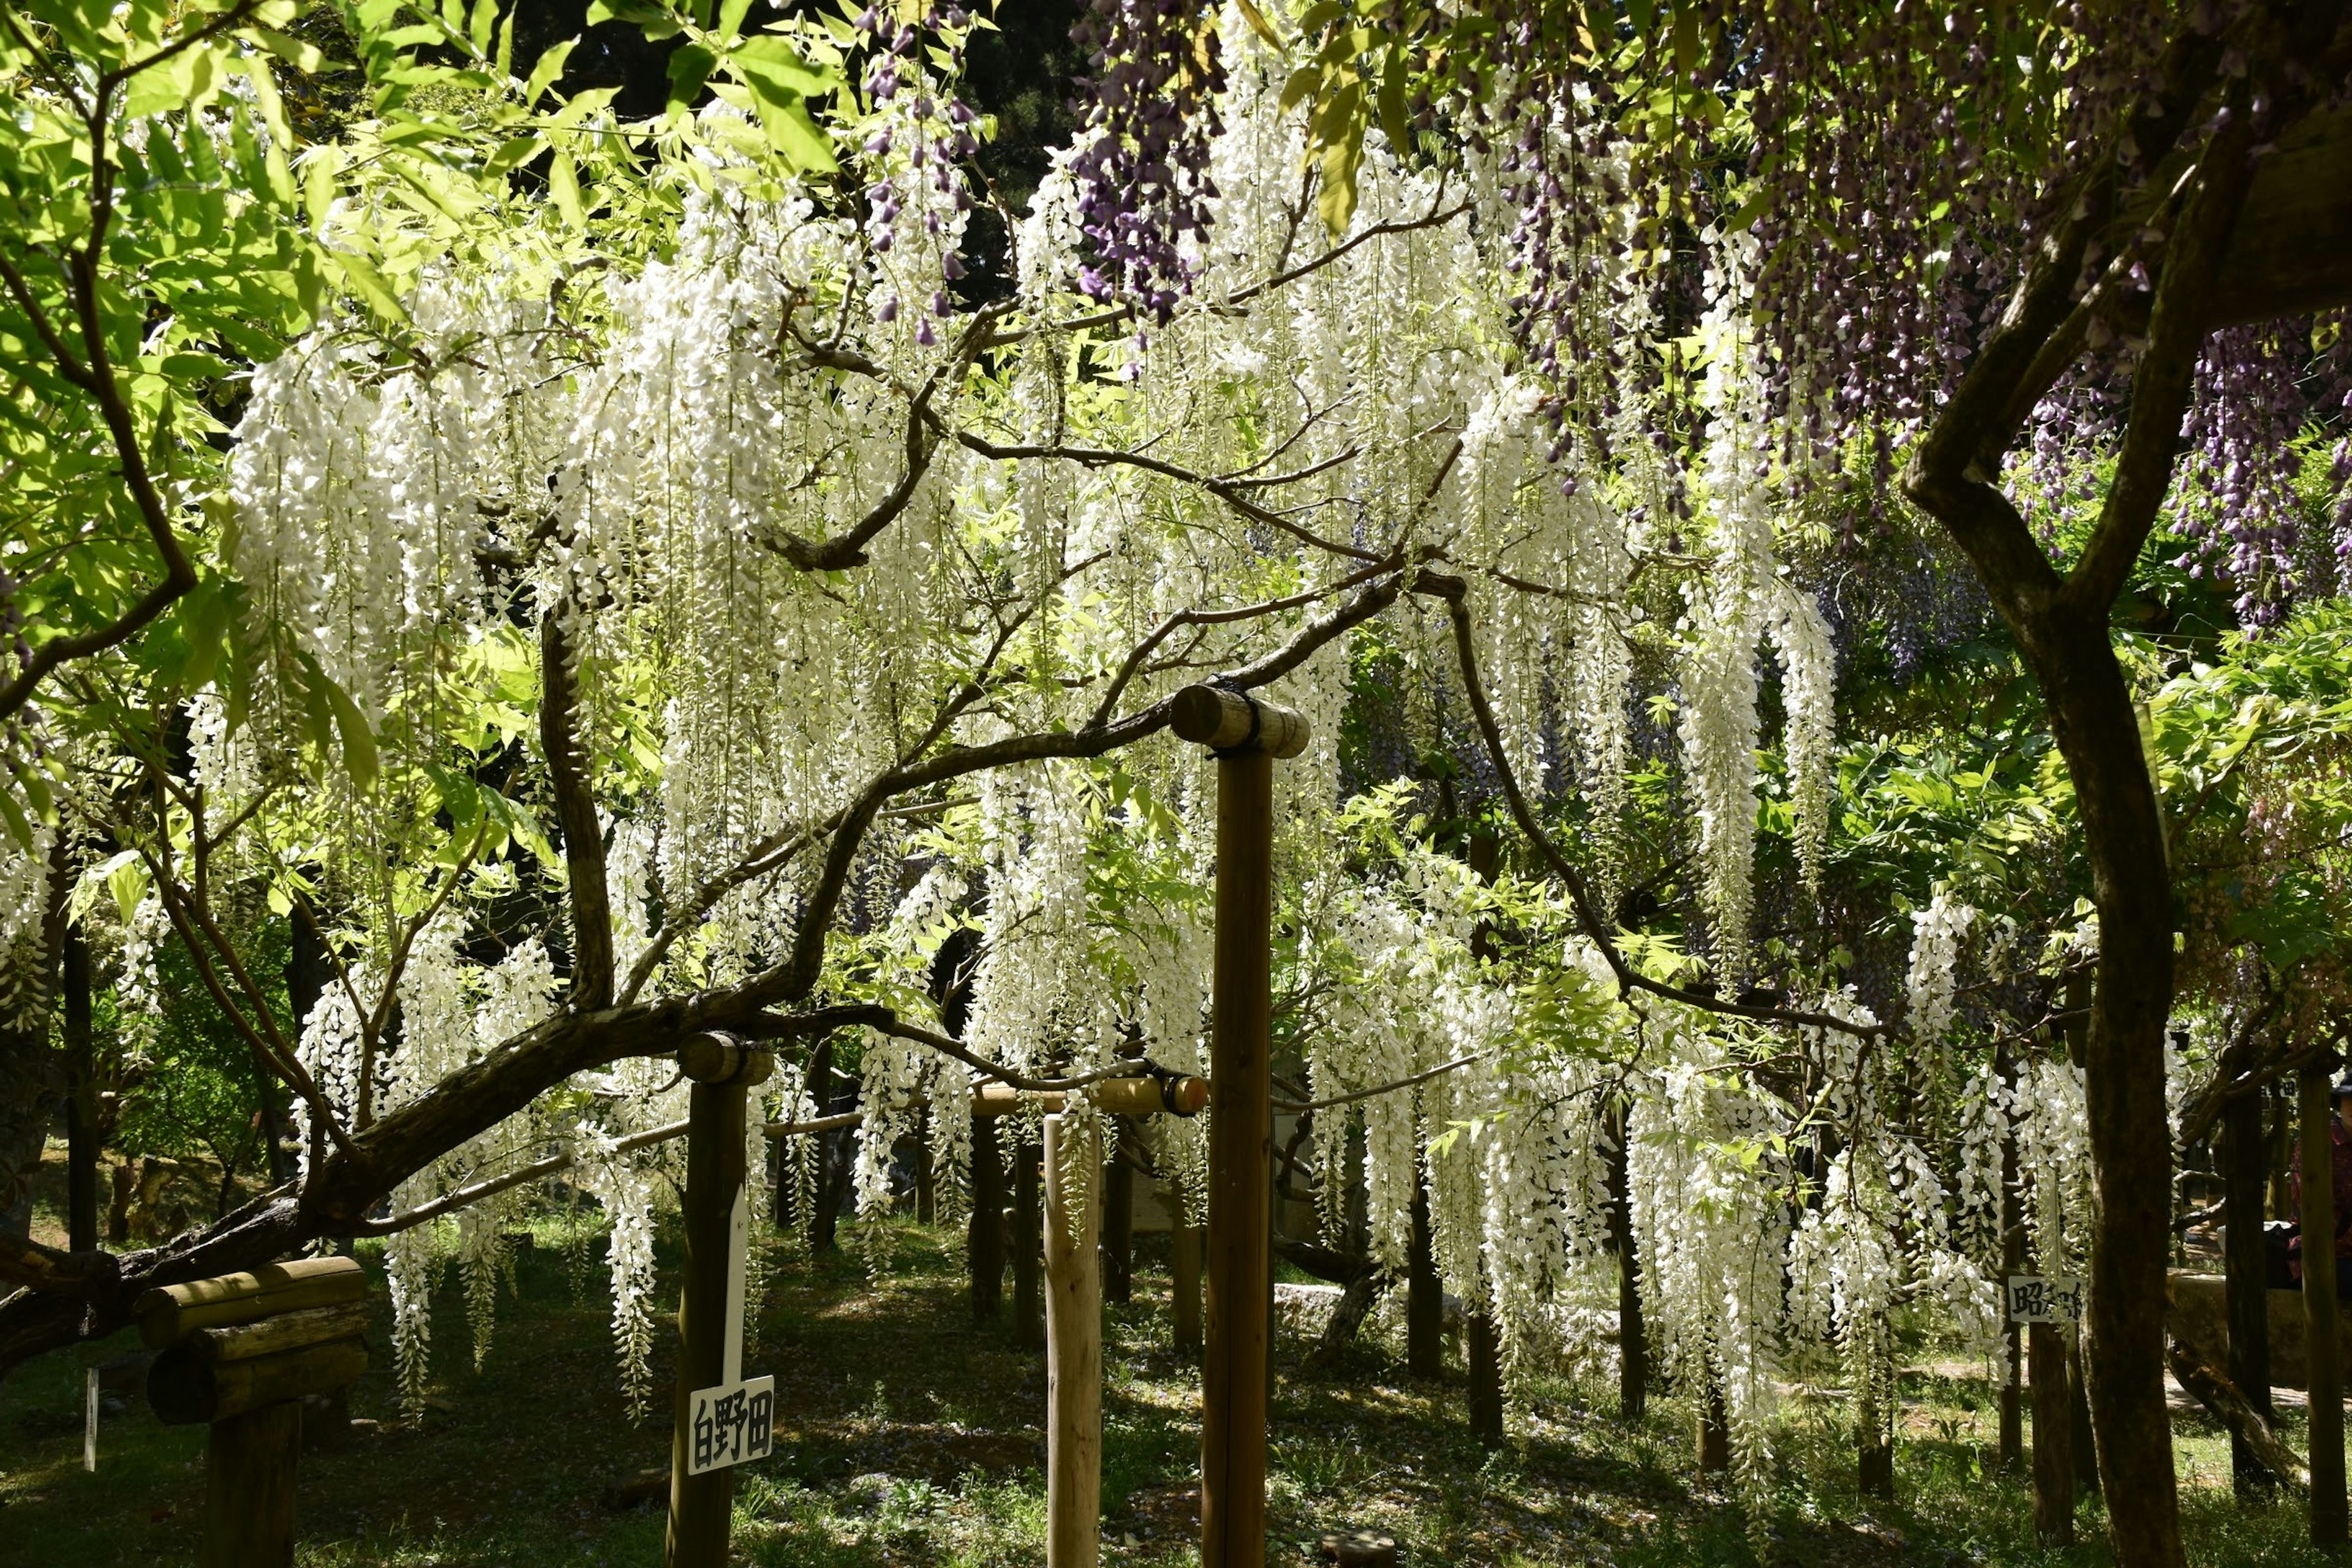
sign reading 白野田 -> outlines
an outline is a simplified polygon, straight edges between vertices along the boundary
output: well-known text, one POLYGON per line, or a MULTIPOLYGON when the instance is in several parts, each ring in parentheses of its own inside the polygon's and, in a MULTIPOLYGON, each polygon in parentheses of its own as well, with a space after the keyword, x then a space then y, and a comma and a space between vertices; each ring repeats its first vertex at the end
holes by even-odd
POLYGON ((692 1391, 688 1451, 688 1474, 698 1474, 769 1457, 772 1450, 774 1406, 773 1377, 766 1376, 692 1391))
POLYGON ((2007 1313, 2010 1322, 2072 1323, 2080 1321, 2084 1314, 2084 1282, 2076 1276, 2011 1276, 2006 1279, 2007 1313))

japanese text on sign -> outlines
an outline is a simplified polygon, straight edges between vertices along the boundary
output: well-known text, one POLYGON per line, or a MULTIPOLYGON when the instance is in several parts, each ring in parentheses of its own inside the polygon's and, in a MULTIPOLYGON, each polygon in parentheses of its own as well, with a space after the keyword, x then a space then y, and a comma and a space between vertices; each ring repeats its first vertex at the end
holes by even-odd
POLYGON ((2080 1321, 2084 1313, 2084 1297, 2083 1281, 2079 1278, 2061 1276, 2010 1276, 2007 1280, 2008 1318, 2012 1322, 2069 1323, 2080 1321))
POLYGON ((691 1401, 688 1473, 698 1474, 768 1457, 772 1449, 774 1404, 773 1379, 768 1376, 693 1391, 691 1401))

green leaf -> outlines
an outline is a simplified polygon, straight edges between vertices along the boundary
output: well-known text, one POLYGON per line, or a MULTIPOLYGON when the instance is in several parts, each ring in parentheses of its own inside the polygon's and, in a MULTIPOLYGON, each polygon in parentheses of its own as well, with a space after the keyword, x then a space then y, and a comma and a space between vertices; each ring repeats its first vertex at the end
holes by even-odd
POLYGON ((560 78, 571 54, 579 41, 575 38, 563 40, 542 52, 525 84, 522 101, 526 109, 535 108, 541 95, 560 78))
POLYGON ((264 27, 247 28, 246 35, 268 50, 306 75, 318 73, 323 63, 323 56, 317 47, 300 39, 264 27))
POLYGON ((320 679, 341 738, 346 766, 356 783, 363 788, 373 785, 380 772, 380 759, 374 737, 366 719, 341 686, 321 673, 320 679))
POLYGON ((131 923, 148 889, 150 879, 146 867, 134 851, 125 851, 112 858, 104 883, 113 898, 121 920, 126 927, 131 923))
POLYGON ((328 250, 322 252, 342 274, 347 284, 380 316, 393 323, 404 323, 408 317, 397 296, 383 275, 371 261, 349 252, 328 250))
POLYGON ((585 231, 587 223, 573 156, 567 151, 559 149, 555 153, 551 164, 549 181, 550 195, 567 225, 576 230, 585 231))
POLYGON ((765 89, 803 98, 817 97, 841 87, 842 79, 837 74, 810 64, 787 39, 772 34, 748 38, 727 56, 728 64, 758 93, 765 89))
POLYGON ((679 47, 670 58, 667 69, 669 108, 674 111, 689 106, 699 92, 719 58, 710 49, 701 45, 689 43, 679 47))

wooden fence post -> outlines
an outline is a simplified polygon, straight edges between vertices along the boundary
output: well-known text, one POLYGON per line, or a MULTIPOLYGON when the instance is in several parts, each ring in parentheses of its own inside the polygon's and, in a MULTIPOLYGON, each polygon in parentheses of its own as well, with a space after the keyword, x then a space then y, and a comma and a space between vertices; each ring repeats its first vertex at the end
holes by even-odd
POLYGON ((294 1556, 295 1500, 303 1396, 345 1386, 367 1368, 365 1278, 356 1262, 341 1258, 304 1260, 147 1291, 134 1305, 147 1345, 162 1350, 149 1370, 148 1394, 156 1415, 168 1426, 208 1423, 206 1499, 200 1568, 290 1568, 294 1556))
POLYGON ((1096 1134, 1059 1113, 1045 1118, 1045 1197, 1043 1223, 1047 1361, 1047 1568, 1095 1568, 1099 1553, 1102 1353, 1100 1273, 1097 1245, 1102 1175, 1096 1134))
POLYGON ((679 1068, 691 1080, 678 1356, 676 1374, 669 1504, 665 1549, 665 1568, 724 1568, 728 1559, 734 1471, 731 1465, 694 1472, 693 1394, 698 1391, 740 1381, 741 1279, 731 1276, 730 1261, 738 1258, 736 1215, 746 1174, 747 1099, 750 1087, 765 1080, 773 1064, 770 1054, 717 1036, 701 1036, 678 1050, 679 1068))
POLYGON ((2027 1326, 2032 1420, 2033 1510, 2037 1540, 2044 1549, 2071 1545, 2074 1539, 2074 1476, 2072 1451, 2072 1411, 2064 1334, 2057 1324, 2035 1321, 2027 1326))
POLYGON ((1184 740, 1209 746, 1218 756, 1218 821, 1213 1005, 1206 1350, 1204 1358, 1202 1500, 1202 1568, 1261 1568, 1265 1558, 1265 1486, 1268 1388, 1271 1194, 1270 967, 1272 851, 1272 761, 1304 750, 1307 727, 1297 714, 1237 693, 1202 684, 1185 689, 1174 700, 1171 728, 1184 740))
POLYGON ((2330 1064, 2325 1059, 2301 1070, 2301 1219, 2306 1379, 2309 1415, 2310 1537, 2314 1545, 2330 1549, 2347 1540, 2347 1496, 2336 1277, 2333 1113, 2330 1064))

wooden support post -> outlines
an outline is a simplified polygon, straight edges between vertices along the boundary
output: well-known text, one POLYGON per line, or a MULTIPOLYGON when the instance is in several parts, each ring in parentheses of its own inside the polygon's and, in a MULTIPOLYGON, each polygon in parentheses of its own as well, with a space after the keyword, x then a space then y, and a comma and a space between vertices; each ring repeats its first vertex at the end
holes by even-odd
MULTIPOLYGON (((2224 1256, 2229 1340, 2228 1375, 2247 1402, 2267 1422, 2274 1420, 2271 1394, 2268 1341, 2269 1306, 2263 1216, 2267 1178, 2268 1152, 2259 1092, 2247 1092, 2224 1104, 2221 1153, 2224 1163, 2224 1256)), ((2270 1490, 2272 1473, 2242 1438, 2232 1436, 2232 1468, 2236 1492, 2242 1500, 2270 1490)))
POLYGON ((967 1252, 971 1279, 971 1302, 975 1323, 993 1324, 1000 1315, 1005 1257, 1004 1177, 995 1118, 972 1119, 971 1153, 971 1208, 967 1229, 967 1252))
POLYGON ((1195 685, 1177 694, 1171 722, 1180 737, 1214 749, 1218 758, 1218 822, 1213 1005, 1206 1352, 1204 1356, 1202 1500, 1202 1568, 1260 1568, 1265 1560, 1266 1422, 1268 1397, 1271 1203, 1270 959, 1272 882, 1272 761, 1304 750, 1307 728, 1297 714, 1222 689, 1195 685))
POLYGON ((2335 1241, 2333 1105, 2329 1065, 2324 1060, 2301 1071, 2301 1222, 2306 1379, 2309 1414, 2310 1538, 2315 1546, 2330 1549, 2347 1542, 2347 1501, 2335 1241))
POLYGON ((1204 1231, 1188 1222, 1181 1200, 1176 1208, 1171 1232, 1172 1334, 1174 1348, 1186 1352, 1200 1352, 1203 1342, 1202 1313, 1202 1276, 1204 1231))
POLYGON ((199 1568, 290 1568, 294 1559, 295 1490, 299 1442, 301 1407, 299 1400, 286 1399, 212 1424, 208 1438, 205 1518, 199 1568))
MULTIPOLYGON (((1621 1098, 1612 1102, 1610 1119, 1609 1221, 1618 1275, 1620 1419, 1629 1423, 1640 1421, 1645 1413, 1648 1370, 1646 1331, 1640 1293, 1638 1247, 1632 1225, 1627 1141, 1629 1134, 1628 1102, 1621 1098)), ((1416 1225, 1426 1228, 1425 1197, 1416 1211, 1416 1225)))
POLYGON ((1056 1114, 1045 1119, 1045 1189, 1043 1221, 1047 1356, 1047 1568, 1095 1568, 1099 1553, 1102 1342, 1098 1237, 1102 1182, 1096 1137, 1056 1114))
POLYGON ((739 1304, 740 1280, 730 1283, 730 1261, 737 1205, 746 1174, 747 1091, 766 1078, 772 1060, 766 1053, 705 1035, 679 1051, 679 1068, 691 1079, 678 1354, 675 1383, 671 1477, 665 1552, 665 1568, 724 1568, 728 1561, 734 1470, 731 1466, 689 1474, 692 1451, 692 1394, 740 1377, 740 1367, 729 1367, 730 1340, 740 1351, 740 1325, 729 1320, 739 1304))
POLYGON ((2045 1550, 2071 1545, 2074 1539, 2074 1481, 2072 1451, 2072 1412, 2065 1346, 2068 1331, 2052 1323, 2036 1322, 2027 1326, 2033 1431, 2033 1512, 2037 1540, 2045 1550))
POLYGON ((1135 1123, 1123 1118, 1118 1121, 1118 1146, 1105 1163, 1102 1186, 1102 1294, 1107 1300, 1125 1305, 1132 1300, 1134 1167, 1128 1151, 1135 1133, 1135 1123))
POLYGON ((1041 1270, 1042 1211, 1040 1198, 1040 1149, 1024 1128, 1015 1142, 1013 1153, 1012 1221, 1009 1239, 1013 1283, 1013 1322, 1015 1342, 1029 1348, 1040 1348, 1045 1343, 1041 1270))
POLYGON ((1411 1233, 1408 1256, 1407 1359, 1409 1373, 1419 1378, 1437 1379, 1443 1373, 1444 1298, 1442 1280, 1435 1264, 1426 1179, 1417 1156, 1411 1211, 1411 1233))
POLYGON ((1469 1317, 1466 1334, 1468 1425, 1473 1437, 1486 1447, 1499 1446, 1504 1440, 1505 1429, 1499 1327, 1489 1307, 1483 1307, 1469 1317))

